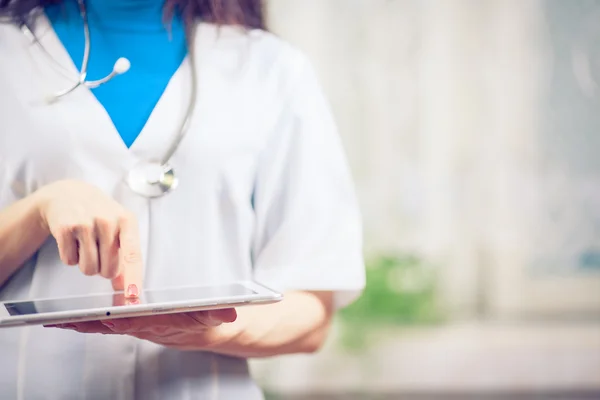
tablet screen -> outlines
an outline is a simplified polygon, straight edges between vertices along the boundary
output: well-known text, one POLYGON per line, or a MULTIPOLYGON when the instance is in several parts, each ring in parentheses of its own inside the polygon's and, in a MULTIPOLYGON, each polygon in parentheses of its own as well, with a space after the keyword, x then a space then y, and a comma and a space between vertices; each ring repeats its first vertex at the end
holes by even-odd
MULTIPOLYGON (((80 310, 102 308, 125 305, 126 301, 122 293, 115 293, 114 295, 108 294, 95 295, 57 299, 40 300, 34 301, 12 302, 4 304, 11 316, 80 310)), ((195 300, 208 300, 222 298, 228 298, 257 294, 252 290, 240 284, 230 284, 226 285, 198 287, 188 287, 154 290, 144 290, 139 298, 139 304, 153 304, 190 301, 195 300)))

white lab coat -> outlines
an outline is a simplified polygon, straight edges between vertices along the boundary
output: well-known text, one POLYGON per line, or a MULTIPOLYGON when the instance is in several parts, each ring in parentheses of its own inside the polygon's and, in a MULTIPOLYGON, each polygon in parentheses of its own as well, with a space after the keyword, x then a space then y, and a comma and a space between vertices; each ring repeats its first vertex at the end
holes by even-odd
MULTIPOLYGON (((78 72, 45 18, 41 16, 35 31, 44 47, 67 69, 67 77, 14 26, 0 24, 0 209, 44 185, 63 178, 81 179, 97 185, 138 215, 145 263, 145 286, 149 288, 254 279, 281 290, 298 289, 335 290, 338 307, 353 298, 364 285, 360 218, 348 168, 332 117, 310 64, 302 54, 273 35, 258 30, 245 34, 236 29, 202 24, 197 32, 196 49, 199 81, 198 100, 190 130, 171 161, 181 181, 176 191, 162 198, 147 200, 132 193, 122 182, 127 171, 139 161, 163 156, 188 105, 190 73, 187 60, 178 70, 142 132, 130 149, 126 148, 106 112, 90 91, 81 88, 51 106, 42 102, 47 95, 69 86, 78 72)), ((127 337, 92 335, 40 327, 0 330, 0 399, 216 399, 251 400, 263 398, 260 390, 250 378, 246 361, 202 352, 181 352, 127 337)), ((111 291, 110 282, 99 277, 87 277, 60 262, 55 242, 51 239, 0 291, 0 300, 50 297, 111 291)))

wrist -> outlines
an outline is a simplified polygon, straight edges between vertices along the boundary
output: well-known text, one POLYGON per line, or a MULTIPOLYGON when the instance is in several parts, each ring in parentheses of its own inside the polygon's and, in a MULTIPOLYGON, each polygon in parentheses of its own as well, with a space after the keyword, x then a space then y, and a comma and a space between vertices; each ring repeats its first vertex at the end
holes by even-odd
POLYGON ((203 347, 203 350, 223 354, 235 354, 237 349, 241 347, 243 348, 248 340, 247 336, 248 332, 239 321, 239 320, 231 323, 226 323, 211 329, 213 329, 213 334, 211 340, 207 341, 203 347))
POLYGON ((32 211, 34 213, 38 226, 40 226, 42 230, 48 234, 50 234, 50 229, 46 217, 46 213, 47 205, 49 202, 50 197, 46 185, 33 193, 30 196, 32 211))

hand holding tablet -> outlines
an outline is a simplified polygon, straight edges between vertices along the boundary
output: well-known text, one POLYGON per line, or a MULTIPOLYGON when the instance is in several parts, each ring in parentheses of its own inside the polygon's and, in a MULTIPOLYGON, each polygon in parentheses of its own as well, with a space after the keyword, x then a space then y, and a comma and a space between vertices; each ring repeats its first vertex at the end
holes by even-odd
POLYGON ((54 326, 50 327, 74 330, 81 333, 97 333, 113 335, 126 335, 153 342, 160 345, 181 350, 196 350, 205 349, 214 345, 228 340, 237 334, 227 330, 218 329, 222 324, 234 322, 238 316, 234 308, 227 308, 218 310, 190 312, 129 318, 121 318, 109 320, 82 322, 54 326))

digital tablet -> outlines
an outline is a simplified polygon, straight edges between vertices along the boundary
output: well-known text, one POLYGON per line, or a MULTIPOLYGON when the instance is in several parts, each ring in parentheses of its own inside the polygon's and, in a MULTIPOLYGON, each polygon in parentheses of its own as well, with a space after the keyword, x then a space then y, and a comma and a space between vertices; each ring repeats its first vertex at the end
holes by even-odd
POLYGON ((123 292, 116 292, 59 298, 37 299, 0 303, 0 328, 31 325, 44 325, 152 315, 177 313, 238 307, 248 305, 273 303, 282 300, 283 295, 255 282, 244 281, 219 285, 175 287, 143 290, 136 300, 125 299, 123 292))

